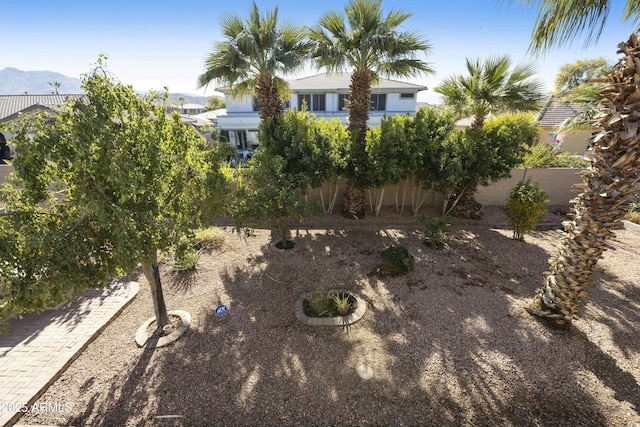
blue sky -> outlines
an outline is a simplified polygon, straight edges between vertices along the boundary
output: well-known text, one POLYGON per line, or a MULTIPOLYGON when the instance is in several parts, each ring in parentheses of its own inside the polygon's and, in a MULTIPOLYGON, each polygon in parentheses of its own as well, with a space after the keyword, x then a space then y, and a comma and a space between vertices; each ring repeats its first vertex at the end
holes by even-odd
MULTIPOLYGON (((0 41, 1 45, 0 68, 13 67, 26 71, 45 70, 60 72, 71 77, 78 77, 89 70, 101 52, 107 53, 109 69, 121 81, 141 91, 169 87, 170 91, 206 95, 214 94, 212 86, 208 90, 196 89, 196 78, 203 70, 204 58, 220 35, 219 18, 224 13, 236 13, 243 17, 248 15, 252 5, 252 0, 221 1, 217 0, 180 2, 160 0, 112 0, 101 2, 70 0, 55 2, 48 0, 0 0, 0 41)), ((580 59, 602 57, 613 63, 617 60, 616 47, 619 42, 625 41, 633 30, 633 23, 622 21, 622 0, 616 0, 603 35, 597 44, 585 49, 581 40, 566 48, 556 49, 536 59, 527 54, 530 36, 537 13, 534 8, 501 0, 457 0, 439 1, 383 0, 385 10, 402 9, 413 13, 405 28, 418 30, 432 45, 431 53, 425 58, 436 69, 437 75, 418 76, 412 81, 432 89, 450 74, 464 72, 465 58, 484 58, 494 55, 509 54, 515 62, 535 62, 538 67, 538 77, 551 89, 559 66, 580 59)), ((260 10, 267 10, 278 4, 280 17, 305 25, 313 25, 321 14, 330 9, 342 11, 348 0, 326 0, 322 1, 284 0, 276 1, 256 0, 260 10)), ((436 103, 439 98, 431 89, 419 95, 419 100, 436 103)), ((316 74, 311 67, 298 76, 316 74)))

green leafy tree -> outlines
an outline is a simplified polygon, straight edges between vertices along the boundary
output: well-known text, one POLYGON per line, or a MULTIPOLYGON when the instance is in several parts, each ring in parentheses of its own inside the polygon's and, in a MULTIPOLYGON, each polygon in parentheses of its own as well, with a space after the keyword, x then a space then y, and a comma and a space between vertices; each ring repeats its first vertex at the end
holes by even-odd
POLYGON ((281 77, 301 69, 308 57, 309 45, 306 38, 305 28, 290 22, 278 23, 278 6, 274 10, 261 15, 254 1, 252 10, 246 21, 234 14, 226 14, 221 17, 220 22, 224 39, 215 43, 213 50, 205 59, 205 70, 198 78, 198 87, 205 87, 215 80, 218 85, 229 88, 233 96, 240 97, 247 95, 255 95, 261 119, 278 116, 283 110, 283 99, 288 99, 289 89, 287 81, 281 77))
MULTIPOLYGON (((398 184, 409 177, 413 173, 415 160, 413 144, 415 140, 414 121, 408 114, 403 116, 384 117, 379 128, 374 128, 369 130, 366 147, 368 160, 369 187, 377 188, 376 197, 369 197, 372 202, 372 212, 378 215, 381 208, 385 186, 398 184)), ((397 211, 401 210, 399 204, 397 191, 396 196, 397 211)))
MULTIPOLYGON (((445 195, 448 195, 462 178, 463 173, 462 166, 462 140, 464 133, 454 129, 454 116, 449 112, 440 113, 436 108, 421 108, 414 117, 415 137, 414 145, 415 149, 413 154, 415 163, 414 173, 416 184, 427 190, 433 190, 445 195)), ((420 207, 423 203, 426 196, 412 196, 413 213, 417 214, 420 207)))
POLYGON ((256 223, 266 220, 274 222, 280 232, 280 246, 285 248, 287 241, 287 224, 290 219, 300 219, 313 210, 313 204, 304 197, 308 187, 317 188, 333 173, 331 135, 325 131, 329 128, 321 121, 303 111, 292 110, 277 119, 267 118, 261 125, 260 141, 262 149, 252 159, 239 187, 232 215, 237 225, 256 223))
POLYGON ((352 139, 346 172, 347 182, 347 190, 345 196, 345 212, 349 217, 360 218, 364 217, 364 191, 367 181, 365 142, 368 129, 369 112, 371 108, 371 86, 381 77, 411 77, 418 73, 431 73, 433 68, 417 57, 421 54, 428 54, 432 46, 415 31, 399 29, 412 14, 399 10, 393 10, 387 14, 383 13, 381 0, 350 0, 344 9, 344 15, 332 10, 320 16, 318 24, 308 32, 314 46, 312 56, 318 68, 325 68, 330 72, 351 72, 348 97, 345 101, 345 108, 348 112, 348 126, 352 139))
POLYGON ((450 214, 457 205, 456 197, 460 198, 467 190, 474 192, 477 188, 509 176, 511 169, 522 162, 527 149, 538 137, 538 129, 531 115, 523 114, 505 115, 489 119, 483 128, 471 128, 463 132, 454 130, 448 133, 442 129, 436 143, 425 141, 420 158, 420 166, 417 177, 423 184, 445 195, 445 202, 443 206, 443 215, 450 214))
POLYGON ((597 59, 579 60, 574 63, 566 64, 561 67, 555 81, 555 94, 561 97, 561 102, 574 104, 578 109, 577 113, 573 116, 566 119, 559 126, 559 132, 566 133, 592 128, 592 120, 597 112, 597 104, 602 98, 600 94, 604 79, 612 70, 611 66, 602 58, 597 59))
POLYGON ((208 98, 208 103, 206 107, 205 106, 205 110, 210 111, 226 108, 226 104, 224 98, 217 96, 212 96, 208 98))
POLYGON ((168 250, 189 234, 200 213, 200 201, 206 198, 206 181, 212 177, 203 140, 192 127, 185 125, 176 113, 169 118, 157 97, 141 98, 130 87, 115 83, 108 75, 102 56, 95 69, 82 79, 86 98, 75 101, 52 117, 42 114, 23 117, 12 129, 16 148, 14 185, 3 185, 1 198, 6 201, 6 208, 0 216, 0 297, 0 316, 40 310, 49 305, 55 305, 81 290, 107 286, 113 278, 130 271, 140 263, 151 288, 158 329, 169 323, 159 272, 158 252, 168 250))
POLYGON ((572 63, 568 63, 561 66, 555 80, 554 95, 563 95, 579 86, 587 83, 593 79, 600 79, 606 77, 611 71, 611 67, 603 57, 591 59, 578 60, 572 63))
MULTIPOLYGON (((530 64, 521 64, 513 67, 509 55, 489 58, 484 61, 466 59, 467 75, 454 75, 447 78, 434 90, 442 95, 445 107, 453 112, 457 118, 472 116, 473 120, 471 128, 481 128, 489 115, 497 115, 505 113, 524 112, 532 112, 541 108, 543 96, 541 81, 532 79, 536 69, 530 64)), ((465 217, 472 215, 481 217, 482 213, 481 207, 473 197, 473 187, 467 187, 465 191, 462 187, 457 190, 458 195, 455 199, 460 205, 458 209, 458 215, 465 217)))

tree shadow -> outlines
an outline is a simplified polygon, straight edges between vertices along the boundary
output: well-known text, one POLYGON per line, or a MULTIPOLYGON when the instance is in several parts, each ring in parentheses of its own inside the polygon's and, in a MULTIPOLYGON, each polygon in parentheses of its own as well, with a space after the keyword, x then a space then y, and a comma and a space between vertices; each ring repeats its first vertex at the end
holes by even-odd
MULTIPOLYGON (((155 416, 178 415, 185 425, 414 425, 575 425, 576 420, 589 420, 595 425, 612 424, 603 409, 602 396, 593 396, 588 381, 599 380, 612 394, 617 409, 627 405, 637 413, 640 398, 634 376, 620 367, 617 359, 590 340, 589 334, 577 329, 566 332, 544 328, 522 309, 539 285, 549 252, 536 244, 509 239, 503 231, 484 228, 458 231, 449 241, 449 250, 437 251, 424 247, 417 229, 393 230, 361 226, 294 230, 295 250, 274 251, 267 242, 237 265, 219 268, 220 287, 206 297, 191 329, 179 342, 153 355, 153 369, 144 355, 136 367, 136 378, 108 391, 108 397, 87 410, 76 421, 90 420, 99 424, 124 423, 143 425, 155 416), (340 327, 312 327, 297 322, 293 310, 295 300, 306 291, 337 286, 358 294, 369 304, 364 318, 346 330, 340 327), (380 263, 379 252, 391 245, 405 245, 416 259, 416 270, 401 277, 381 277, 372 273, 380 263), (225 316, 217 316, 213 309, 222 302, 230 308, 225 316), (123 411, 109 408, 125 404, 123 411), (528 260, 519 253, 533 254, 528 260), (571 359, 564 358, 570 348, 571 359)), ((555 239, 542 232, 535 239, 555 239)), ((215 264, 215 255, 202 261, 215 264)), ((618 334, 616 323, 609 327, 618 334)))

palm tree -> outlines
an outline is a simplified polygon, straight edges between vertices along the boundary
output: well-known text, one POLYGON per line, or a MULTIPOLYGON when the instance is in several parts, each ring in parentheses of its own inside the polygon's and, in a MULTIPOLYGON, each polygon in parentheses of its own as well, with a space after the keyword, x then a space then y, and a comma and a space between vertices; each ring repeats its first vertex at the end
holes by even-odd
MULTIPOLYGON (((507 55, 497 57, 492 57, 483 61, 479 59, 471 60, 467 58, 466 63, 467 75, 454 75, 447 78, 434 90, 442 95, 445 107, 452 111, 457 118, 473 116, 472 128, 482 128, 487 116, 510 112, 532 112, 541 108, 543 96, 541 81, 531 79, 535 73, 535 68, 529 64, 520 64, 512 68, 511 58, 507 55)), ((454 192, 449 210, 454 209, 453 214, 460 217, 467 218, 480 219, 483 215, 482 207, 474 198, 475 188, 467 188, 463 187, 454 192)))
MULTIPOLYGON (((613 234, 612 230, 623 218, 628 202, 633 199, 640 169, 640 135, 636 121, 640 111, 637 95, 640 91, 640 42, 637 34, 632 34, 628 42, 618 44, 618 52, 624 54, 607 78, 600 93, 603 99, 600 104, 600 112, 594 119, 596 130, 590 140, 589 160, 592 166, 582 174, 583 182, 573 188, 579 193, 573 204, 572 220, 565 222, 565 235, 557 252, 550 260, 550 269, 545 275, 544 283, 528 307, 530 313, 552 321, 556 325, 569 327, 573 319, 579 312, 580 304, 586 295, 585 286, 593 284, 596 264, 607 248, 607 241, 613 234)), ((583 31, 587 32, 587 45, 597 40, 607 19, 611 2, 586 0, 541 0, 540 10, 532 38, 531 50, 538 53, 575 40, 583 31)), ((627 0, 625 7, 625 18, 637 20, 640 16, 640 0, 627 0)))
POLYGON ((241 97, 247 95, 255 95, 258 105, 261 119, 278 116, 283 110, 283 99, 288 98, 289 88, 288 83, 281 76, 297 71, 304 65, 310 45, 306 38, 306 28, 290 22, 278 24, 278 8, 261 15, 254 1, 252 10, 247 21, 234 14, 225 14, 220 19, 224 40, 216 43, 212 51, 205 60, 205 71, 198 78, 198 87, 207 87, 213 80, 220 86, 230 87, 232 96, 241 97))
POLYGON ((331 10, 321 16, 317 25, 311 28, 309 36, 314 46, 312 55, 318 68, 324 68, 329 72, 351 72, 348 97, 345 101, 345 108, 348 112, 348 128, 353 138, 351 160, 347 172, 347 190, 345 196, 345 212, 349 217, 360 218, 364 217, 364 189, 366 182, 364 162, 365 156, 365 139, 368 128, 367 124, 371 107, 371 86, 381 77, 409 77, 419 73, 432 73, 433 69, 425 62, 418 58, 419 53, 427 54, 431 48, 430 44, 416 32, 411 30, 402 31, 398 28, 410 17, 411 13, 395 9, 384 16, 380 0, 351 0, 344 8, 344 15, 331 10))
MULTIPOLYGON (((606 0, 510 0, 527 4, 539 5, 539 11, 534 28, 530 48, 534 53, 541 53, 552 48, 572 43, 586 32, 585 47, 597 42, 605 25, 613 2, 606 0)), ((640 0, 626 0, 623 12, 624 18, 638 21, 640 14, 640 0)))
POLYGON ((541 81, 531 79, 535 73, 535 67, 529 64, 520 64, 511 69, 512 64, 509 55, 499 57, 492 57, 483 61, 466 59, 466 66, 468 75, 454 75, 447 78, 434 90, 442 95, 445 106, 451 110, 459 118, 474 116, 472 127, 482 127, 486 118, 490 113, 495 115, 508 112, 531 112, 540 109, 543 96, 541 81))

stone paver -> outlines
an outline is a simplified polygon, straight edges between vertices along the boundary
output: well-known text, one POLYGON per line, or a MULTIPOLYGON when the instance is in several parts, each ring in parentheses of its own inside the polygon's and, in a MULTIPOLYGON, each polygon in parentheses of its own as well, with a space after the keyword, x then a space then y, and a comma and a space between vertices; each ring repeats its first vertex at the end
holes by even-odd
MULTIPOLYGON (((59 308, 38 314, 28 314, 20 320, 11 319, 8 333, 0 336, 0 426, 12 426, 24 411, 28 409, 37 399, 60 375, 91 341, 138 293, 139 284, 135 282, 119 282, 106 289, 89 291, 82 296, 59 308)), ((46 402, 54 410, 64 410, 64 402, 46 402)))

